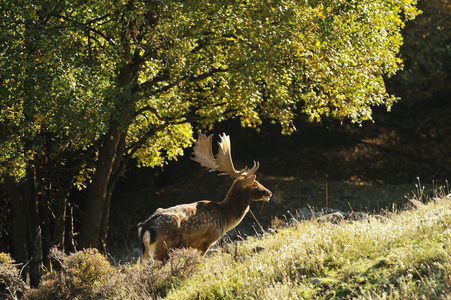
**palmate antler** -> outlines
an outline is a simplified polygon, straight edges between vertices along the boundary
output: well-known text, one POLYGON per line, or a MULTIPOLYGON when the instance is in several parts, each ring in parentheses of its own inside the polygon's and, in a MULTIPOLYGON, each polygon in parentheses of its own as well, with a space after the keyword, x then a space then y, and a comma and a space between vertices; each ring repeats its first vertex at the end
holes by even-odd
POLYGON ((213 134, 207 137, 207 136, 199 131, 198 134, 198 140, 194 143, 193 150, 194 157, 191 157, 191 159, 210 169, 210 171, 215 171, 224 172, 218 175, 228 175, 232 177, 238 177, 241 175, 251 176, 259 169, 259 163, 254 161, 254 164, 252 168, 248 170, 247 167, 243 170, 237 171, 234 167, 231 155, 231 148, 230 137, 224 133, 220 138, 218 153, 215 160, 212 150, 212 142, 213 134))

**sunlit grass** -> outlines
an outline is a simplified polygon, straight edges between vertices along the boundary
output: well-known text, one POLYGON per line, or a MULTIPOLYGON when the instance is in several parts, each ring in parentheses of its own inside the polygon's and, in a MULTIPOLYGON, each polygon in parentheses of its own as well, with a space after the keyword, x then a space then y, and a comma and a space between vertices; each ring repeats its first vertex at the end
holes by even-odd
POLYGON ((451 214, 449 199, 445 198, 413 210, 390 214, 388 219, 371 218, 367 221, 362 222, 342 223, 338 225, 317 223, 310 221, 297 223, 294 227, 282 229, 276 234, 267 234, 236 243, 228 248, 212 255, 203 262, 202 270, 167 295, 167 299, 233 299, 237 298, 272 299, 278 297, 282 299, 331 298, 356 298, 392 299, 421 298, 428 299, 445 295, 450 289, 449 272, 451 268, 450 260, 451 214), (258 246, 265 249, 257 253, 253 250, 258 246))
POLYGON ((451 197, 443 194, 429 200, 428 204, 423 204, 424 195, 420 188, 413 197, 415 205, 406 210, 386 212, 383 216, 373 216, 364 221, 343 221, 337 224, 313 221, 292 221, 290 226, 280 226, 270 231, 238 241, 224 241, 202 259, 197 252, 189 250, 176 251, 166 264, 146 262, 113 266, 96 253, 86 251, 81 254, 55 256, 64 268, 52 275, 47 275, 41 288, 27 292, 31 299, 61 299, 65 297, 99 299, 139 299, 148 298, 181 299, 439 299, 446 298, 451 291, 451 197), (77 262, 80 257, 83 262, 82 266, 77 262))

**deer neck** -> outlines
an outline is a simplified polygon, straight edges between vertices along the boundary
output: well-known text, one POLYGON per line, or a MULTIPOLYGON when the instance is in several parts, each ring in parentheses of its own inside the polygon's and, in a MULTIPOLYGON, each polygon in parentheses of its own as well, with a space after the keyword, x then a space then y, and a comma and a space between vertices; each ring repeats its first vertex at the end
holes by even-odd
POLYGON ((245 190, 232 186, 228 193, 226 197, 220 204, 222 208, 222 217, 225 229, 224 232, 226 232, 232 229, 237 225, 238 225, 248 211, 250 203, 250 198, 247 194, 245 190))

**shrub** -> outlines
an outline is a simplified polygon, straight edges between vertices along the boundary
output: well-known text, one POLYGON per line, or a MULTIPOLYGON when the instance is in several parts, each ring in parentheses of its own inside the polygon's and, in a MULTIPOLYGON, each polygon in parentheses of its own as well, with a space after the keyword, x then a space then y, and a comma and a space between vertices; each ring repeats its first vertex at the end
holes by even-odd
POLYGON ((164 264, 158 261, 148 260, 142 262, 142 264, 135 266, 124 266, 123 269, 128 282, 128 286, 133 287, 134 291, 128 291, 129 295, 137 295, 155 298, 164 296, 174 286, 178 285, 197 271, 202 257, 198 251, 190 249, 175 249, 170 253, 169 258, 164 264))
POLYGON ((44 276, 38 289, 31 290, 26 294, 26 298, 31 299, 94 299, 109 298, 113 297, 116 292, 115 286, 119 279, 120 275, 118 271, 115 267, 111 266, 104 256, 94 249, 90 249, 67 255, 53 247, 50 254, 51 258, 59 264, 59 271, 49 273, 44 276))
POLYGON ((37 289, 30 290, 25 297, 29 299, 142 299, 159 298, 163 296, 174 286, 179 284, 195 271, 200 264, 201 256, 197 251, 185 249, 175 250, 171 253, 167 262, 163 263, 150 260, 145 261, 141 264, 133 265, 114 266, 109 263, 106 258, 93 248, 67 255, 56 249, 52 249, 50 255, 53 260, 57 262, 57 271, 49 273, 44 276, 40 285, 37 289))
POLYGON ((9 254, 4 253, 0 253, 0 298, 5 297, 8 299, 17 299, 29 288, 26 283, 22 279, 18 267, 14 260, 12 260, 9 254))

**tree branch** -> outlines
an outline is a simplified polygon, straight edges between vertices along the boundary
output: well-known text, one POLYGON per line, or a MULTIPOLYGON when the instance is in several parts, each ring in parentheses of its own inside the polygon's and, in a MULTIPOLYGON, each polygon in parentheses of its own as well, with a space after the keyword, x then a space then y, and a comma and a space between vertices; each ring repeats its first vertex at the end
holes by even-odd
POLYGON ((95 18, 89 21, 85 22, 85 25, 89 25, 95 23, 96 23, 105 19, 111 16, 112 15, 108 13, 108 14, 105 15, 97 18, 95 18))
POLYGON ((182 81, 197 82, 204 80, 218 73, 221 73, 228 72, 228 69, 216 68, 215 68, 206 73, 198 75, 189 76, 185 76, 181 77, 178 81, 171 83, 159 89, 157 92, 160 93, 166 92, 175 86, 179 85, 182 81))
POLYGON ((115 47, 115 43, 112 39, 102 32, 98 30, 93 28, 90 26, 91 24, 97 22, 95 21, 101 20, 107 17, 110 14, 105 15, 105 16, 94 19, 85 23, 82 23, 72 19, 66 16, 55 14, 49 14, 48 17, 60 18, 68 22, 81 26, 85 28, 89 31, 94 33, 102 37, 109 43, 115 47))
MULTIPOLYGON (((177 81, 170 83, 165 86, 161 87, 156 93, 161 93, 165 92, 178 85, 183 81, 197 82, 213 76, 218 73, 224 73, 230 70, 226 68, 215 68, 204 74, 189 76, 184 76, 180 77, 177 81)), ((136 89, 132 92, 144 91, 158 83, 170 80, 170 76, 167 74, 155 77, 151 80, 145 82, 136 87, 136 89)))
POLYGON ((102 37, 109 43, 114 46, 116 46, 115 42, 112 39, 102 32, 91 27, 88 27, 88 31, 90 31, 102 37))
POLYGON ((133 114, 132 118, 136 118, 137 116, 142 114, 147 111, 149 111, 153 113, 157 118, 158 120, 162 121, 166 121, 166 119, 161 116, 156 109, 153 108, 149 106, 146 106, 138 110, 133 114))
POLYGON ((168 74, 164 74, 164 75, 157 76, 155 77, 151 80, 143 83, 136 87, 137 91, 144 91, 148 88, 160 82, 166 81, 170 79, 170 77, 168 74))
MULTIPOLYGON (((208 117, 200 116, 196 114, 196 111, 192 110, 186 113, 184 118, 174 118, 171 120, 166 120, 167 122, 158 126, 154 128, 150 128, 137 142, 131 145, 126 149, 125 153, 127 153, 127 158, 132 157, 135 152, 143 145, 154 135, 165 128, 169 125, 178 125, 197 122, 208 119, 208 117)), ((238 109, 231 109, 226 111, 223 115, 232 115, 238 112, 238 109)), ((216 106, 225 105, 226 103, 216 105, 216 106)))

